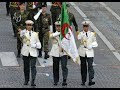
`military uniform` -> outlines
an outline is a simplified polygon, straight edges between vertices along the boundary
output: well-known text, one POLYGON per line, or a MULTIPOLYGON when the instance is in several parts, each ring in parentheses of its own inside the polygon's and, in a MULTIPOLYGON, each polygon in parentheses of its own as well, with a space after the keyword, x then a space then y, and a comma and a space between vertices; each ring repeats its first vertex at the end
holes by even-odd
POLYGON ((13 24, 15 28, 15 30, 17 34, 17 47, 18 53, 18 57, 20 57, 21 43, 22 45, 21 41, 18 31, 18 29, 22 29, 21 30, 25 29, 25 22, 27 19, 29 12, 27 11, 25 11, 21 13, 19 9, 18 12, 17 10, 14 14, 13 24))
MULTIPOLYGON (((91 80, 94 78, 94 71, 93 67, 92 63, 93 65, 94 52, 93 48, 98 46, 96 39, 95 33, 88 30, 88 31, 83 30, 83 31, 78 34, 78 40, 80 40, 80 46, 78 50, 79 56, 80 54, 81 66, 81 74, 82 84, 80 85, 85 85, 85 84, 87 77, 87 71, 88 69, 89 77, 89 85, 93 85, 96 83, 91 80)), ((89 21, 83 21, 82 23, 84 28, 89 26, 89 21)))
POLYGON ((14 37, 16 37, 15 27, 13 25, 13 18, 14 14, 16 11, 17 9, 18 11, 18 2, 10 2, 9 8, 10 6, 10 12, 12 24, 13 29, 14 37))
POLYGON ((32 32, 32 28, 31 26, 35 23, 34 22, 30 20, 28 20, 24 23, 26 23, 26 29, 25 29, 21 31, 20 32, 20 36, 23 40, 24 41, 23 44, 21 51, 21 53, 23 56, 24 65, 23 63, 24 67, 24 74, 25 80, 24 85, 28 85, 29 80, 30 76, 30 69, 31 71, 31 86, 36 86, 34 82, 35 82, 36 74, 37 73, 36 68, 36 63, 38 55, 37 51, 38 47, 39 49, 41 48, 41 44, 39 39, 38 37, 38 33, 37 33, 33 31, 32 32), (31 27, 29 30, 27 30, 27 26, 28 27, 31 27))
MULTIPOLYGON (((50 52, 50 56, 52 56, 53 60, 53 73, 54 85, 57 85, 59 81, 59 67, 61 61, 62 74, 63 76, 63 81, 62 85, 64 86, 68 84, 66 83, 68 74, 67 61, 68 60, 67 57, 67 53, 61 48, 60 41, 60 32, 61 28, 56 28, 56 32, 54 33, 50 33, 50 38, 52 42, 52 47, 50 52)), ((56 27, 59 26, 57 27, 61 27, 60 24, 61 26, 61 21, 56 21, 55 23, 56 27)))
POLYGON ((36 4, 36 7, 30 10, 32 11, 29 12, 28 19, 28 20, 32 20, 34 23, 34 31, 38 32, 38 28, 40 25, 40 21, 38 19, 36 20, 35 21, 34 17, 39 11, 40 9, 41 11, 41 4, 43 3, 39 2, 37 6, 36 4))
MULTIPOLYGON (((38 30, 39 34, 39 38, 40 40, 45 53, 45 57, 43 58, 47 59, 49 56, 48 57, 49 48, 48 50, 49 46, 48 44, 49 38, 49 34, 51 22, 51 18, 50 14, 46 13, 44 16, 41 12, 41 14, 39 19, 40 25, 38 28, 40 28, 38 30)), ((42 54, 42 47, 39 53, 42 54)), ((40 54, 40 56, 41 56, 41 55, 40 54)))
POLYGON ((61 12, 61 8, 62 2, 59 2, 59 6, 56 2, 52 2, 52 5, 50 9, 52 17, 52 19, 53 31, 54 33, 56 31, 55 24, 55 23, 59 17, 59 16, 61 12))

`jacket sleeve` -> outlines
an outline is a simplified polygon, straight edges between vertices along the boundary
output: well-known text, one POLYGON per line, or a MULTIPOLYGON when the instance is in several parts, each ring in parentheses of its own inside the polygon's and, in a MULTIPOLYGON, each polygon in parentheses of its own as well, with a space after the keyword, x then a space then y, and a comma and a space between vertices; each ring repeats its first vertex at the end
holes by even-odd
POLYGON ((92 38, 92 43, 87 45, 88 50, 89 49, 92 49, 93 47, 97 47, 98 45, 95 34, 94 32, 92 38))
POLYGON ((93 35, 93 40, 92 47, 98 47, 98 43, 97 42, 95 32, 93 35))
POLYGON ((50 38, 56 37, 56 36, 60 35, 60 32, 54 32, 56 33, 51 33, 50 36, 50 38))
POLYGON ((79 41, 81 39, 82 39, 83 36, 81 32, 80 32, 77 37, 79 41))

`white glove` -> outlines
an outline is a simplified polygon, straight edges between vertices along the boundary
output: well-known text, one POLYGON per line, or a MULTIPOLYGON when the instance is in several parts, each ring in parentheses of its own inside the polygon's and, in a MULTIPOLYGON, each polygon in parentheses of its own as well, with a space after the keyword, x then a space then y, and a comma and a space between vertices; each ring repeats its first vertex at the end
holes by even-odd
POLYGON ((36 44, 30 44, 31 48, 36 48, 36 44))
POLYGON ((25 30, 21 30, 20 33, 20 37, 24 36, 26 32, 25 30))
POLYGON ((97 47, 98 45, 98 43, 96 41, 92 43, 92 47, 97 47))
POLYGON ((40 49, 41 47, 41 43, 39 42, 36 43, 36 48, 40 49))
POLYGON ((42 11, 42 9, 40 9, 36 15, 35 14, 34 18, 36 21, 40 15, 42 11))
POLYGON ((61 32, 55 32, 54 34, 53 32, 53 37, 55 37, 61 34, 59 33, 61 32))
POLYGON ((91 50, 89 49, 92 49, 92 45, 88 45, 87 48, 87 49, 91 50))

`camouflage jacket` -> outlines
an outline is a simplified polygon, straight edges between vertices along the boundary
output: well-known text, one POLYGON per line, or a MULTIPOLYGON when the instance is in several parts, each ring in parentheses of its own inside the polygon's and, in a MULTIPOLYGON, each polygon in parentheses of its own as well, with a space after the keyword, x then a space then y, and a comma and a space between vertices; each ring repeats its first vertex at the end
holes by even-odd
POLYGON ((22 14, 19 10, 14 13, 13 22, 12 20, 14 27, 15 25, 16 30, 20 29, 19 28, 23 30, 24 28, 25 30, 25 22, 27 19, 29 12, 28 11, 24 11, 22 14))
POLYGON ((49 29, 49 27, 51 24, 51 18, 50 14, 46 13, 44 16, 41 12, 40 18, 39 16, 38 20, 40 23, 39 27, 43 29, 49 29))
POLYGON ((28 18, 29 19, 33 21, 34 21, 34 31, 39 32, 42 27, 46 28, 50 28, 49 27, 51 24, 51 18, 50 14, 48 14, 46 13, 44 17, 41 13, 38 19, 36 20, 35 21, 34 17, 37 13, 38 12, 37 8, 35 9, 34 9, 29 13, 28 18))

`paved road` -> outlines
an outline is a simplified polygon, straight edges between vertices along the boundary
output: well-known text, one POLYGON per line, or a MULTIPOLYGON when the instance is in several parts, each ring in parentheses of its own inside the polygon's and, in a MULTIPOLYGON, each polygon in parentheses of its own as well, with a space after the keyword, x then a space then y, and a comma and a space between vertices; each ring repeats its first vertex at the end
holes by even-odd
MULTIPOLYGON (((18 59, 15 57, 17 53, 16 46, 16 40, 13 36, 12 28, 11 26, 10 17, 5 16, 6 14, 5 7, 5 3, 1 1, 0 6, 0 87, 3 88, 31 88, 30 85, 26 86, 23 85, 23 63, 22 59, 18 59), (6 64, 12 64, 13 66, 5 66, 3 64, 3 60, 9 61, 11 61, 5 58, 8 58, 8 55, 12 55, 11 59, 12 61, 14 56, 15 60, 6 64), (16 63, 17 60, 18 66, 14 66, 16 63)), ((80 70, 80 66, 77 65, 71 60, 68 61, 68 67, 69 71, 68 78, 68 88, 119 88, 120 86, 120 62, 113 54, 115 51, 111 51, 103 41, 100 37, 101 36, 97 35, 97 39, 99 46, 98 48, 95 48, 95 54, 94 63, 98 65, 94 65, 95 72, 95 76, 94 81, 97 83, 93 86, 89 87, 86 82, 86 86, 82 86, 80 85, 81 81, 80 70)), ((119 32, 120 22, 109 12, 101 5, 97 2, 75 2, 76 6, 72 7, 74 6, 71 5, 70 9, 72 13, 74 13, 75 16, 78 24, 79 24, 79 29, 82 30, 82 26, 81 23, 84 19, 78 12, 74 7, 78 7, 79 9, 83 11, 83 12, 103 35, 108 39, 111 44, 115 47, 116 51, 120 49, 119 48, 120 42, 119 43, 120 35, 119 37, 120 31, 119 32)), ((60 82, 58 86, 57 87, 53 86, 52 70, 52 66, 45 67, 41 67, 39 61, 43 59, 39 59, 37 63, 37 71, 38 71, 37 75, 36 84, 37 84, 36 88, 62 88, 61 84, 62 82, 62 77, 60 72, 60 82), (49 73, 49 76, 45 75, 49 73)), ((119 9, 118 2, 116 3, 106 2, 105 4, 109 6, 113 10, 120 16, 119 12, 116 12, 119 9)), ((77 46, 78 47, 80 42, 76 40, 77 46)), ((48 13, 49 11, 50 5, 49 7, 48 5, 48 13)), ((89 29, 93 30, 92 28, 89 29)))

